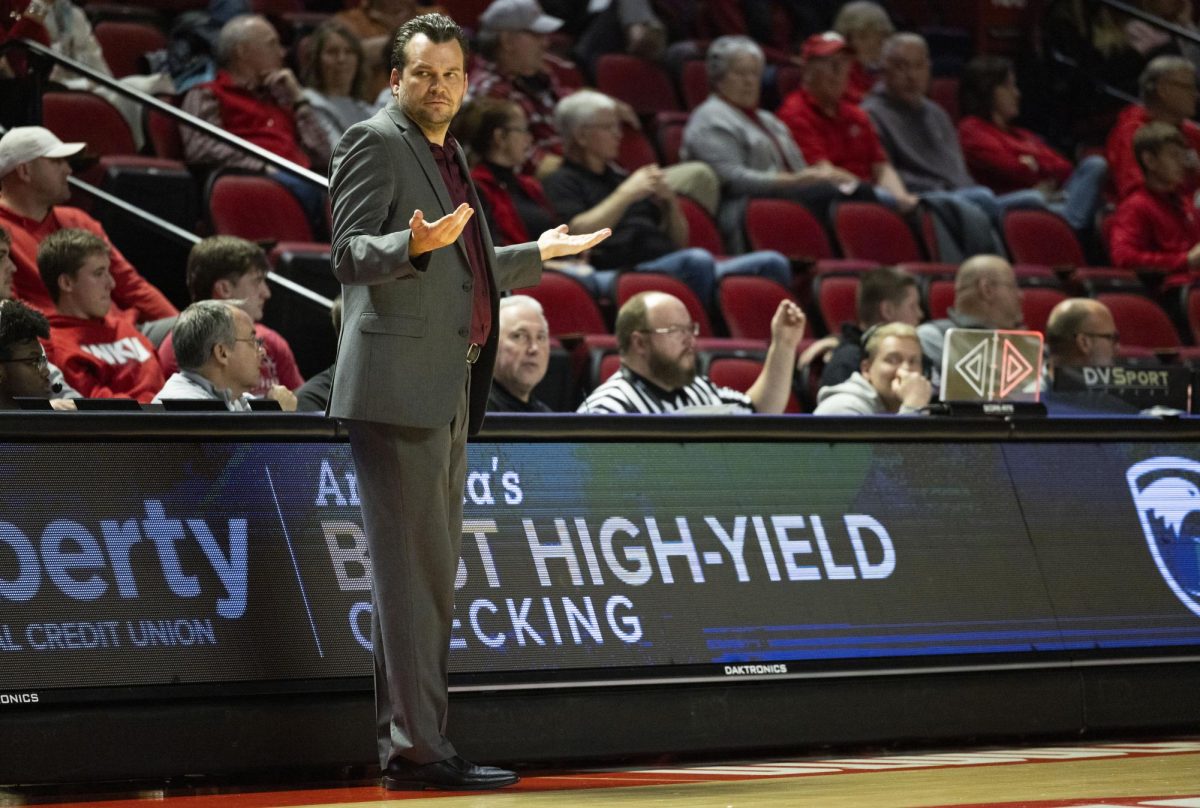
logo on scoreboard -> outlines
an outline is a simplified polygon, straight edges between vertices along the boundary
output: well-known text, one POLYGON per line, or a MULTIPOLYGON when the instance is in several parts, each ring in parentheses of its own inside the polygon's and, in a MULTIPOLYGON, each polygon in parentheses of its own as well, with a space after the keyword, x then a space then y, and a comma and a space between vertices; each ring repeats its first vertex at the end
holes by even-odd
POLYGON ((1152 458, 1138 463, 1128 469, 1126 476, 1148 546, 1162 577, 1178 599, 1194 613, 1200 616, 1200 463, 1186 458, 1168 456, 1152 458))

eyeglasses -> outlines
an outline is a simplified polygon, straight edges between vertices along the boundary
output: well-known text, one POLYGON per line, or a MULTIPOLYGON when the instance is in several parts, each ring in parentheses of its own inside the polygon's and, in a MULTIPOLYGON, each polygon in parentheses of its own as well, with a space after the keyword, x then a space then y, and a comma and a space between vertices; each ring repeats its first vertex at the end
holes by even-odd
POLYGON ((265 344, 263 338, 255 337, 249 338, 235 338, 234 342, 247 342, 255 345, 256 349, 260 350, 263 349, 265 344))
POLYGON ((48 357, 43 353, 36 356, 13 358, 0 360, 0 363, 19 363, 26 364, 39 370, 45 370, 48 366, 48 357))
POLYGON ((1080 334, 1092 338, 1109 340, 1114 344, 1119 343, 1119 332, 1114 331, 1110 333, 1078 332, 1080 334))
POLYGON ((690 336, 695 337, 699 336, 700 330, 699 323, 694 322, 688 325, 672 325, 664 327, 643 329, 638 329, 643 333, 648 333, 675 336, 678 337, 690 336))

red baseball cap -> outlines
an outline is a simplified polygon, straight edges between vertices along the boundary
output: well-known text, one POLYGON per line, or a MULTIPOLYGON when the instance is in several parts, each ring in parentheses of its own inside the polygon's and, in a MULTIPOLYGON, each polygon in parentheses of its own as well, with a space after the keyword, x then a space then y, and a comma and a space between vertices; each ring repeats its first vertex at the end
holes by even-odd
POLYGON ((831 56, 848 49, 848 45, 841 35, 832 31, 822 33, 813 34, 804 41, 800 53, 801 59, 806 62, 811 59, 831 56))

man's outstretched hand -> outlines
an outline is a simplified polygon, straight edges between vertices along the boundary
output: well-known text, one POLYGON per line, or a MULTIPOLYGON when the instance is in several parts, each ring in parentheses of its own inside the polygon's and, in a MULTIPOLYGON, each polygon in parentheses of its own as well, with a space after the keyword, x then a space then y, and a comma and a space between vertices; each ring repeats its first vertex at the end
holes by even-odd
POLYGON ((610 236, 612 232, 610 228, 604 228, 589 234, 569 235, 567 225, 563 224, 553 229, 542 232, 537 241, 541 257, 543 261, 564 256, 574 255, 586 251, 610 236))
POLYGON ((467 203, 462 203, 454 211, 431 223, 426 221, 421 210, 415 210, 409 222, 410 233, 409 257, 413 258, 454 243, 462 232, 474 211, 467 203))

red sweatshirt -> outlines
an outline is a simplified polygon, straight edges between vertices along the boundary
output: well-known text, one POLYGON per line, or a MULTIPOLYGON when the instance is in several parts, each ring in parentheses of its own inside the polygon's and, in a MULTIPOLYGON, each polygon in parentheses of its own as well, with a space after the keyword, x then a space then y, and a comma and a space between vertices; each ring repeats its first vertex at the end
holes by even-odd
POLYGON ((1141 269, 1148 268, 1164 270, 1168 274, 1164 282, 1168 286, 1175 286, 1188 282, 1192 271, 1187 264, 1187 252, 1200 241, 1200 218, 1189 194, 1153 192, 1142 188, 1133 192, 1120 203, 1111 221, 1109 251, 1114 263, 1119 267, 1141 269))
MULTIPOLYGON (((1133 152, 1133 139, 1137 130, 1152 119, 1144 106, 1134 104, 1123 109, 1108 137, 1105 148, 1105 157, 1108 163, 1110 178, 1115 188, 1118 200, 1123 199, 1133 191, 1143 186, 1144 178, 1133 152)), ((1191 121, 1185 121, 1180 129, 1194 153, 1200 154, 1200 127, 1191 121)), ((1200 171, 1193 171, 1185 188, 1190 192, 1200 191, 1200 171)))
POLYGON ((824 112, 810 93, 802 87, 789 94, 777 111, 777 115, 789 128, 806 161, 811 164, 827 161, 854 174, 864 181, 873 182, 873 165, 887 161, 886 154, 866 112, 844 99, 839 102, 836 114, 831 117, 824 112))
MULTIPOLYGON (((305 381, 299 370, 292 350, 282 335, 261 323, 255 323, 255 335, 263 340, 265 356, 260 367, 260 379, 258 384, 250 393, 255 396, 265 396, 274 385, 281 384, 293 391, 303 385, 305 381)), ((156 351, 163 375, 168 378, 179 369, 173 346, 173 334, 168 334, 156 351)))
POLYGON ((966 116, 958 123, 959 138, 969 172, 980 183, 999 193, 1006 193, 1032 187, 1046 180, 1053 180, 1056 186, 1062 186, 1071 175, 1073 164, 1030 131, 1015 127, 1002 129, 993 122, 976 116, 966 116), (1032 158, 1035 168, 1022 161, 1022 157, 1032 158))
POLYGON ((67 382, 85 397, 94 398, 130 397, 147 404, 166 383, 153 346, 136 328, 132 312, 118 312, 111 309, 106 317, 98 319, 84 319, 53 313, 48 317, 51 328, 50 339, 43 342, 49 360, 60 368, 67 382))
POLYGON ((13 296, 48 316, 54 313, 55 307, 38 271, 36 260, 38 247, 45 238, 61 229, 70 228, 84 229, 102 238, 110 247, 110 271, 116 284, 112 296, 116 308, 135 311, 138 323, 177 315, 178 311, 157 288, 144 279, 120 252, 111 244, 99 223, 83 211, 72 207, 57 206, 40 222, 26 218, 0 204, 0 223, 12 236, 11 258, 16 266, 13 282, 13 296))

